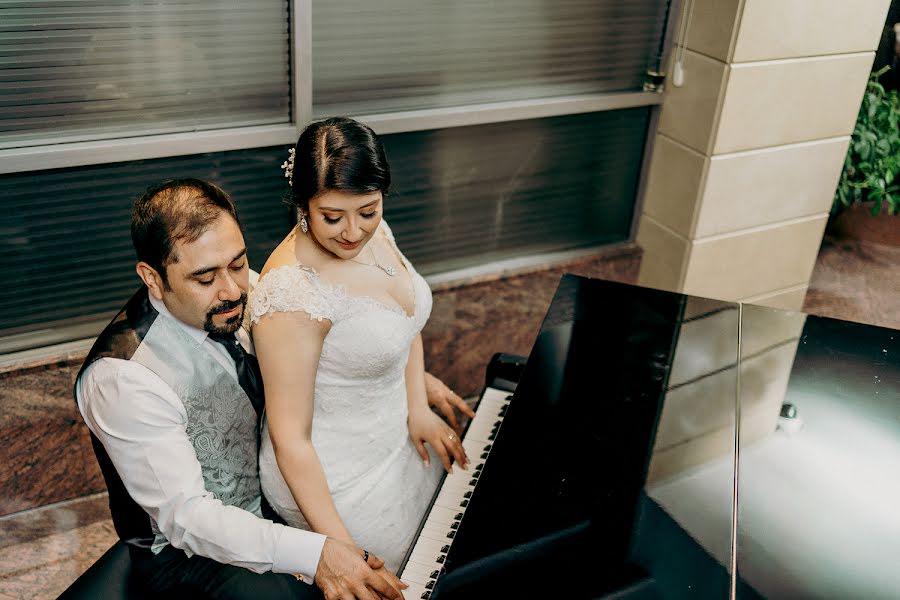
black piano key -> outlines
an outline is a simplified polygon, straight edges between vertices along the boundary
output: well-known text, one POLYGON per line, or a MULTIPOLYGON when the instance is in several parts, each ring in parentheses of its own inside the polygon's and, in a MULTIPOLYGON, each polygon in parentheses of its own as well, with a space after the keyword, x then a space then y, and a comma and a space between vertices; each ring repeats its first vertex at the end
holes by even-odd
POLYGON ((455 522, 450 525, 452 530, 457 530, 459 527, 460 522, 455 522))
POLYGON ((448 533, 446 537, 452 539, 455 537, 455 531, 452 531, 448 533))
POLYGON ((481 463, 477 465, 474 470, 476 472, 478 472, 482 470, 484 466, 484 463, 481 463))
POLYGON ((431 591, 427 590, 419 597, 423 600, 430 600, 431 591))
POLYGON ((495 430, 488 438, 488 439, 492 441, 495 440, 497 433, 495 430))
POLYGON ((432 580, 427 583, 426 582, 425 588, 428 590, 432 590, 434 587, 435 583, 436 582, 432 580))
POLYGON ((449 552, 450 546, 451 545, 444 545, 441 550, 442 551, 440 552, 445 554, 449 552))
POLYGON ((444 563, 444 562, 446 558, 446 554, 441 554, 443 555, 439 556, 436 562, 441 564, 444 563))
POLYGON ((489 453, 485 452, 481 455, 480 459, 487 459, 489 455, 489 453))
POLYGON ((462 511, 455 516, 454 520, 461 520, 463 516, 463 515, 462 511))
POLYGON ((464 498, 471 498, 472 494, 472 490, 468 491, 464 494, 464 498))
POLYGON ((488 452, 491 450, 492 446, 492 444, 487 444, 483 449, 483 451, 488 452))
POLYGON ((463 500, 460 504, 460 506, 464 508, 468 506, 468 504, 469 500, 465 499, 467 500, 463 500))
POLYGON ((469 483, 470 486, 475 486, 477 483, 478 479, 477 477, 472 479, 471 479, 469 483))
POLYGON ((440 571, 438 570, 436 570, 432 572, 429 577, 431 579, 435 579, 440 575, 440 571))

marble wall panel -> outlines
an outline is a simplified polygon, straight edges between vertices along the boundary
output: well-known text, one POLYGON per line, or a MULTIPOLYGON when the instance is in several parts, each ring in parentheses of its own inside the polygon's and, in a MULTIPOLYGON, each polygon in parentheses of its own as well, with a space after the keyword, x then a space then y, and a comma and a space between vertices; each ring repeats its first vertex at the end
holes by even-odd
POLYGON ((73 397, 72 387, 79 365, 71 364, 60 367, 31 369, 19 374, 6 374, 0 381, 0 404, 4 409, 0 418, 0 444, 4 449, 4 459, 0 464, 0 516, 34 507, 106 490, 90 444, 89 433, 78 412, 73 397))
POLYGON ((704 179, 709 162, 708 158, 664 135, 657 135, 653 148, 653 153, 648 172, 643 204, 643 212, 659 223, 687 238, 692 237, 696 212, 702 207, 697 198, 705 188, 704 179))
POLYGON ((830 209, 849 143, 849 136, 806 143, 775 147, 740 153, 715 156, 709 159, 709 165, 693 236, 700 238, 828 212, 830 209))
POLYGON ((722 154, 752 149, 848 135, 852 132, 875 52, 866 52, 806 59, 793 59, 737 64, 730 65, 712 154, 722 154))
POLYGON ((681 291, 691 245, 688 239, 667 228, 645 213, 640 220, 636 241, 643 250, 644 256, 641 262, 638 283, 644 286, 673 291, 681 291))
POLYGON ((734 47, 732 62, 741 62, 871 51, 877 49, 890 0, 745 0, 734 47))
POLYGON ((667 85, 658 128, 658 132, 678 141, 703 154, 710 154, 711 143, 715 136, 715 130, 721 102, 722 93, 729 67, 723 62, 692 51, 686 50, 684 59, 685 83, 682 87, 667 85))
POLYGON ((684 282, 684 293, 728 300, 748 297, 807 283, 813 268, 827 218, 823 215, 772 226, 698 240, 693 243, 684 282))
POLYGON ((724 62, 729 62, 733 43, 739 22, 744 0, 694 0, 693 12, 687 36, 687 48, 724 62))

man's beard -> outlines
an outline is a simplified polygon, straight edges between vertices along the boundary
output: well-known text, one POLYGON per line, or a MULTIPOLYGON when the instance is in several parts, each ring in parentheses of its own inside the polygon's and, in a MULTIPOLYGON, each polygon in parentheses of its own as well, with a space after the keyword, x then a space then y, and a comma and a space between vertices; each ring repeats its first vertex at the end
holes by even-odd
POLYGON ((244 313, 246 309, 247 295, 242 293, 240 299, 233 301, 225 301, 213 307, 207 312, 204 324, 204 330, 210 333, 221 335, 233 333, 239 329, 243 320, 244 313), (213 316, 220 313, 228 311, 238 306, 241 306, 240 313, 228 319, 223 326, 216 326, 213 321, 213 316))

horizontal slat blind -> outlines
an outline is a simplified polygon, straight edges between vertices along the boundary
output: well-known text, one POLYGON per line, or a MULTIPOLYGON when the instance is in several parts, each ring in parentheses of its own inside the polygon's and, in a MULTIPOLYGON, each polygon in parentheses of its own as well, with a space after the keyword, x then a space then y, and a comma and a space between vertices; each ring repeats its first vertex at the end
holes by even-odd
POLYGON ((668 2, 664 0, 455 0, 387 0, 366 3, 355 0, 326 0, 312 3, 313 101, 315 115, 375 113, 599 92, 641 91, 646 69, 658 63, 668 2))
MULTIPOLYGON (((385 213, 402 249, 424 275, 516 256, 616 242, 628 238, 650 108, 627 110, 383 136, 394 179, 393 191, 385 203, 385 213)), ((152 182, 177 176, 209 178, 231 193, 239 206, 252 266, 258 270, 289 228, 289 210, 282 199, 287 191, 279 166, 287 154, 284 148, 267 148, 0 176, 0 190, 5 206, 0 219, 0 336, 76 319, 111 315, 140 284, 133 269, 135 259, 129 235, 131 202, 152 182)))
POLYGON ((290 44, 287 0, 255 0, 251 2, 208 0, 175 0, 160 2, 77 0, 16 1, 0 0, 0 148, 21 146, 58 137, 96 139, 290 122, 290 44))
POLYGON ((394 180, 393 191, 385 203, 385 214, 402 249, 421 272, 427 275, 518 256, 625 241, 629 236, 650 108, 635 109, 390 135, 383 137, 394 180))
POLYGON ((173 177, 201 177, 215 182, 231 193, 237 204, 245 232, 251 266, 258 269, 290 227, 290 212, 283 200, 286 190, 279 166, 287 152, 280 147, 48 171, 0 176, 0 196, 5 200, 0 220, 0 330, 20 330, 69 319, 112 314, 141 284, 134 271, 135 256, 130 239, 130 212, 133 201, 150 184, 173 177))

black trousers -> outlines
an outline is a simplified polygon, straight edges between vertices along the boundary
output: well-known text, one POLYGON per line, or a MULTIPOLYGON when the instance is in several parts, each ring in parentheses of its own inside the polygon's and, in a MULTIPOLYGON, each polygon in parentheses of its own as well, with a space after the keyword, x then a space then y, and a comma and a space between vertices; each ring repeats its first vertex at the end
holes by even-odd
POLYGON ((291 575, 268 572, 259 574, 240 567, 222 564, 208 558, 195 555, 190 558, 181 550, 168 546, 155 556, 150 550, 129 546, 134 576, 138 578, 147 598, 214 600, 256 600, 261 598, 277 600, 321 600, 323 596, 317 587, 298 581, 291 575))

